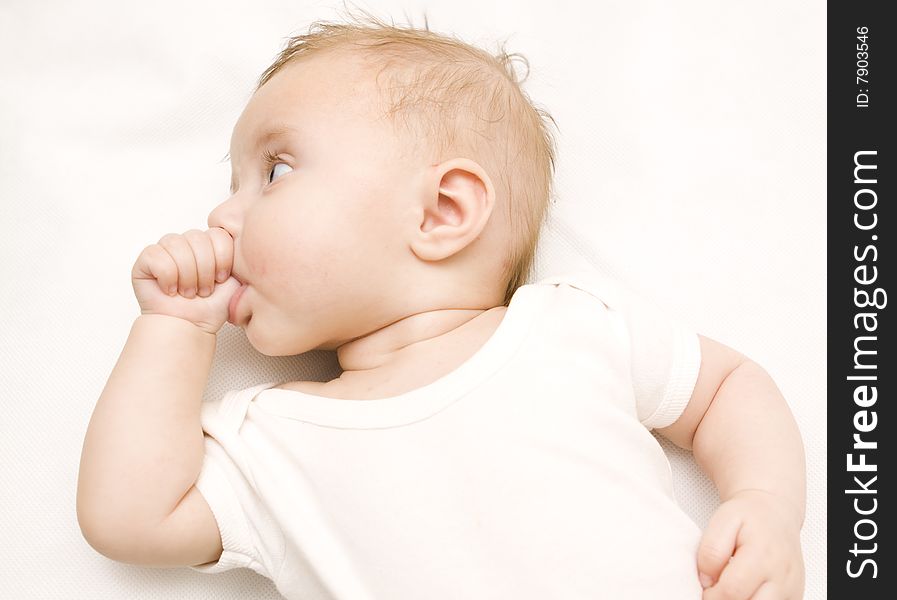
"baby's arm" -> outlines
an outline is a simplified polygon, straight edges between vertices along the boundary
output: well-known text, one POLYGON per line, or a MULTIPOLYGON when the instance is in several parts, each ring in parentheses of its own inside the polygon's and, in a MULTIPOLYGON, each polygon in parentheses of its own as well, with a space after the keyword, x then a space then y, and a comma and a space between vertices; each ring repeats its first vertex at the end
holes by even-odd
MULTIPOLYGON (((760 506, 768 506, 786 526, 778 535, 797 546, 797 556, 790 557, 799 564, 773 565, 773 569, 781 567, 783 572, 768 578, 776 581, 777 589, 789 587, 792 592, 803 585, 803 570, 799 549, 799 532, 804 520, 806 491, 805 456, 799 430, 786 402, 773 380, 761 366, 731 348, 704 336, 699 336, 702 360, 697 382, 688 405, 679 419, 669 427, 655 429, 680 447, 691 449, 698 464, 710 477, 718 489, 723 506, 729 501, 734 508, 716 523, 711 519, 699 555, 699 562, 719 563, 717 571, 725 568, 727 559, 723 554, 741 545, 747 532, 743 526, 749 519, 739 517, 742 513, 761 514, 760 506), (700 556, 701 552, 718 554, 710 560, 700 556)), ((752 577, 739 575, 741 581, 726 586, 750 587, 752 577)), ((762 539, 763 543, 779 541, 762 539)), ((758 539, 767 533, 757 533, 758 539)), ((753 565, 745 571, 756 570, 753 565)))
POLYGON ((191 230, 182 235, 169 234, 143 251, 132 269, 132 281, 141 312, 133 324, 127 342, 99 398, 84 439, 77 492, 77 517, 84 537, 99 553, 121 562, 158 566, 190 565, 214 560, 223 552, 215 517, 195 485, 204 460, 204 436, 200 419, 202 398, 215 352, 216 334, 227 318, 229 300, 241 284, 231 274, 234 241, 224 229, 213 228, 205 232, 191 230), (192 290, 203 290, 198 297, 192 290))

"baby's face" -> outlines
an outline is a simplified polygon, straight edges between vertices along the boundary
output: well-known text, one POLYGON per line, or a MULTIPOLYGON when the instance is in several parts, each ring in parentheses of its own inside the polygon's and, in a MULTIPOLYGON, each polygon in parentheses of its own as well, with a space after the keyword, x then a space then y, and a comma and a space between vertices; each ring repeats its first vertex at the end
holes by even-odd
POLYGON ((414 167, 400 157, 400 144, 387 120, 380 119, 372 77, 354 60, 337 56, 320 56, 287 66, 254 94, 235 126, 231 143, 232 195, 210 213, 207 225, 225 228, 234 238, 234 275, 249 286, 238 301, 237 321, 255 348, 269 356, 293 355, 317 348, 332 349, 368 331, 369 323, 383 317, 378 312, 386 297, 396 296, 390 285, 390 272, 408 250, 402 239, 416 216, 405 201, 416 186, 414 167), (277 157, 272 164, 266 164, 265 151, 277 157))

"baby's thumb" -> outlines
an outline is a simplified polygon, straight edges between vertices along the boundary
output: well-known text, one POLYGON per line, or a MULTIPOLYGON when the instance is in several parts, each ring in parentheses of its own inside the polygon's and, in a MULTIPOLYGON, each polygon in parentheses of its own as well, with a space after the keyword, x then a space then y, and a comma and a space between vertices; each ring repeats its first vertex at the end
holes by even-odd
POLYGON ((242 285, 237 279, 231 276, 223 282, 215 284, 215 287, 210 297, 215 299, 222 298, 227 304, 231 297, 242 285))
POLYGON ((717 511, 711 518, 701 538, 697 555, 697 564, 702 587, 707 588, 716 582, 735 551, 737 536, 742 521, 735 515, 722 511, 717 511))

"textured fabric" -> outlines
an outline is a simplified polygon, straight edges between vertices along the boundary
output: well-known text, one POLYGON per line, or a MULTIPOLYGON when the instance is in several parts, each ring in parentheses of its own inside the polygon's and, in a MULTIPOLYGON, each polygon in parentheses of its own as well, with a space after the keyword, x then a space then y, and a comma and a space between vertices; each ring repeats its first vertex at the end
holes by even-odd
POLYGON ((632 380, 639 421, 649 429, 665 427, 673 423, 687 405, 698 374, 700 362, 700 349, 697 337, 686 324, 671 318, 655 305, 627 290, 616 281, 593 270, 582 270, 574 273, 546 278, 543 283, 563 282, 591 294, 611 310, 620 313, 626 325, 630 347, 632 380))
POLYGON ((211 574, 245 566, 272 579, 286 599, 559 598, 700 599, 695 560, 700 530, 675 502, 669 462, 647 428, 672 423, 688 401, 701 363, 697 335, 590 270, 550 278, 518 289, 499 327, 475 354, 451 372, 429 384, 397 396, 373 400, 333 399, 259 384, 205 404, 202 413, 207 452, 197 486, 210 505, 221 530, 224 552, 220 561, 191 568, 211 574))

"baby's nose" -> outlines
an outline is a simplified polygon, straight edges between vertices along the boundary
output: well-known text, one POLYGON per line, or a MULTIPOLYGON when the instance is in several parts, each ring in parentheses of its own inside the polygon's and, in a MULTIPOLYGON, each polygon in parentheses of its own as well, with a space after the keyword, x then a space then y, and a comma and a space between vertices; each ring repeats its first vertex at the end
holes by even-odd
POLYGON ((239 215, 233 202, 227 201, 217 206, 208 216, 207 223, 209 228, 215 227, 219 227, 226 230, 232 237, 236 237, 239 229, 239 215))

